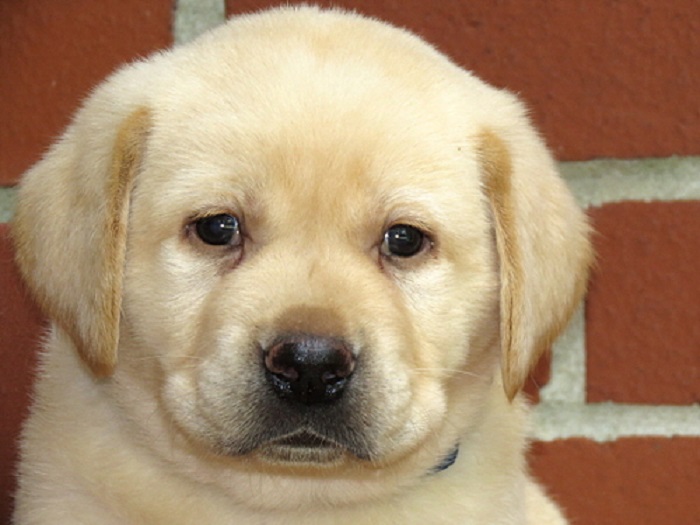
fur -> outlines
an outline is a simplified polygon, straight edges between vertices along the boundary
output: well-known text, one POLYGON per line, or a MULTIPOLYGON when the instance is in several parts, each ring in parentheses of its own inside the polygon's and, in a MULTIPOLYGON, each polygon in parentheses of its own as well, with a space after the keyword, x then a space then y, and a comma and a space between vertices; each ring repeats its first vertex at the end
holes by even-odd
POLYGON ((533 364, 563 327, 583 293, 591 258, 587 221, 557 173, 554 161, 515 96, 488 86, 410 33, 355 14, 306 7, 278 9, 237 18, 191 43, 122 68, 92 93, 60 140, 23 178, 13 230, 20 270, 51 321, 31 412, 22 436, 15 524, 322 524, 565 524, 563 515, 528 474, 524 459, 528 407, 519 392, 533 364), (290 332, 344 340, 358 363, 347 391, 333 409, 302 412, 273 395, 262 371, 261 351, 290 332), (196 236, 196 219, 225 212, 241 222, 240 245, 209 246, 196 236), (426 248, 413 257, 389 257, 381 250, 385 231, 395 224, 410 224, 426 234, 426 248), (305 425, 337 444, 333 451, 288 449, 275 441, 305 425), (440 473, 430 472, 459 444, 456 464, 440 473))

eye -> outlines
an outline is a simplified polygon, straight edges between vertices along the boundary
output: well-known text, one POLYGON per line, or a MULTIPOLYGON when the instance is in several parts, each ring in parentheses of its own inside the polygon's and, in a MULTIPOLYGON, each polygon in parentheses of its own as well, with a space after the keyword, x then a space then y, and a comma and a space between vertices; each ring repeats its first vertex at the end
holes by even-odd
POLYGON ((241 243, 241 235, 240 224, 238 218, 232 215, 226 214, 218 214, 197 219, 194 224, 197 235, 204 243, 217 246, 227 245, 236 246, 241 243))
POLYGON ((411 257, 421 252, 426 245, 426 237, 424 233, 418 229, 409 225, 399 224, 391 227, 385 232, 383 241, 380 250, 383 255, 392 257, 411 257))

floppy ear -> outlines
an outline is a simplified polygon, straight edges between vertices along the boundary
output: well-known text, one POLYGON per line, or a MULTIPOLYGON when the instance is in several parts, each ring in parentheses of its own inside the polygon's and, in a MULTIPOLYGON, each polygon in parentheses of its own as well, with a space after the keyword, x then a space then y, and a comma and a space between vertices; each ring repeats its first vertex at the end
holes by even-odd
POLYGON ((492 130, 483 130, 479 138, 479 153, 484 175, 484 185, 492 210, 500 271, 500 325, 502 356, 502 377, 506 394, 511 401, 523 385, 532 367, 565 326, 585 291, 588 270, 593 258, 589 238, 589 227, 585 217, 557 172, 554 161, 535 131, 526 123, 525 128, 509 133, 508 140, 492 130))
POLYGON ((119 333, 122 279, 126 245, 126 226, 130 191, 141 160, 150 123, 150 115, 147 109, 137 109, 119 124, 99 122, 89 110, 83 110, 74 123, 43 159, 26 174, 21 182, 17 207, 12 229, 16 247, 18 265, 33 294, 50 318, 69 334, 82 358, 95 374, 102 376, 109 375, 116 364, 119 333))

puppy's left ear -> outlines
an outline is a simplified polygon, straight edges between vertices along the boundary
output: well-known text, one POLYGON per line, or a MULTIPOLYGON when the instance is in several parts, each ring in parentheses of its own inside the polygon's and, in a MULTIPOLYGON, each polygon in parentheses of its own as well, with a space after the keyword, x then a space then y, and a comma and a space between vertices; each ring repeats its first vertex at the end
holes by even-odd
POLYGON ((116 366, 129 198, 135 175, 139 168, 150 124, 150 112, 144 108, 133 110, 126 118, 107 110, 96 111, 89 104, 77 116, 70 128, 41 161, 28 172, 22 180, 12 230, 15 241, 18 265, 29 288, 42 308, 55 323, 69 335, 82 359, 99 376, 109 375, 116 366))
POLYGON ((588 270, 593 258, 587 220, 558 173, 554 162, 542 141, 523 115, 514 121, 518 124, 507 130, 484 129, 478 138, 478 148, 483 174, 483 183, 492 211, 499 262, 500 284, 500 323, 503 384, 507 397, 512 400, 523 385, 531 369, 567 323, 575 307, 585 292, 588 270))

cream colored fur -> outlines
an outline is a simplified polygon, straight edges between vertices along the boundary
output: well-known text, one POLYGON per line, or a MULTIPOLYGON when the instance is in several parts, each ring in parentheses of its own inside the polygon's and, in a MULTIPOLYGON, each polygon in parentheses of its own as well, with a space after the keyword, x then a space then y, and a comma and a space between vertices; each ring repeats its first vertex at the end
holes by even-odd
POLYGON ((13 231, 23 276, 51 319, 31 414, 24 428, 15 521, 16 525, 64 524, 116 525, 351 524, 564 524, 562 514, 528 475, 525 460, 527 407, 518 392, 535 361, 560 330, 583 293, 591 257, 586 220, 556 172, 555 165, 516 98, 482 83, 411 34, 354 14, 305 8, 275 10, 236 19, 189 44, 120 69, 90 96, 62 138, 23 179, 13 231), (274 430, 276 405, 262 378, 260 353, 279 333, 313 333, 347 340, 360 362, 347 392, 348 432, 356 432, 365 457, 349 449, 330 459, 279 461, 263 436, 274 430), (217 249, 198 240, 191 225, 197 217, 219 213, 235 214, 243 222, 243 249, 217 249), (417 256, 401 259, 380 255, 383 233, 394 224, 413 224, 429 234, 430 245, 417 256), (430 472, 459 443, 457 463, 440 473, 430 472))

